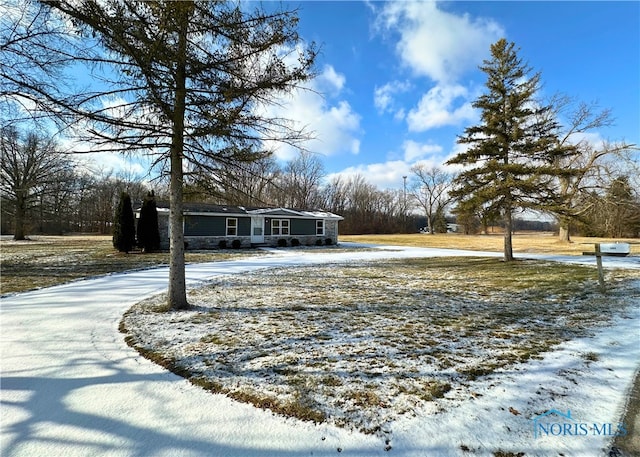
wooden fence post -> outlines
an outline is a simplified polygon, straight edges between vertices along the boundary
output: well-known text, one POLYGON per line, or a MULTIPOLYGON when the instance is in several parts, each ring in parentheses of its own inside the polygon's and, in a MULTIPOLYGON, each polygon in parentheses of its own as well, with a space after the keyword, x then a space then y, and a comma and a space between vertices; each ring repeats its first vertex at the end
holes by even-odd
POLYGON ((604 275, 602 261, 602 254, 600 246, 600 243, 595 243, 595 252, 597 265, 598 275, 598 281, 601 288, 603 292, 605 288, 604 275))

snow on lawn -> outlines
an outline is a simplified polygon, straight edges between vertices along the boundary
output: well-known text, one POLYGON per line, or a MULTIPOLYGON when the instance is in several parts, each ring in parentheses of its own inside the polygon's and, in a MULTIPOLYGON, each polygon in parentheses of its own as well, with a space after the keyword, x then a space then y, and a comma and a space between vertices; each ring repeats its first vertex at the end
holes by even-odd
POLYGON ((462 258, 388 260, 281 268, 221 276, 189 293, 190 311, 166 312, 162 295, 135 305, 121 321, 129 342, 150 358, 212 391, 283 415, 378 435, 384 450, 421 455, 600 455, 611 436, 603 436, 601 423, 611 423, 616 431, 620 400, 640 357, 638 338, 640 283, 621 271, 607 279, 612 282, 606 295, 596 291, 593 268, 529 261, 513 266, 494 259, 462 258), (533 436, 538 416, 553 408, 589 425, 585 436, 533 436))

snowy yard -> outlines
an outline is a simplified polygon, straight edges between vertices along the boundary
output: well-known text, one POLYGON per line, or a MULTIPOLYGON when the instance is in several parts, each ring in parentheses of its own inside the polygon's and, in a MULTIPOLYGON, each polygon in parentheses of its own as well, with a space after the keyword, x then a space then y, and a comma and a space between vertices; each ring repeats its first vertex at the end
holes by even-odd
MULTIPOLYGON (((521 261, 512 266, 496 259, 455 257, 449 258, 420 258, 263 269, 240 275, 221 276, 189 293, 191 311, 167 312, 160 295, 133 306, 121 323, 128 342, 147 356, 204 388, 282 415, 359 431, 380 437, 388 450, 392 450, 394 432, 407 427, 406 420, 437 418, 482 398, 494 396, 515 373, 530 374, 532 364, 575 343, 580 347, 573 362, 556 372, 535 378, 537 399, 492 406, 501 411, 511 446, 531 439, 529 420, 565 401, 572 391, 590 387, 588 379, 618 342, 607 347, 589 347, 589 337, 637 312, 640 286, 631 273, 618 270, 608 276, 610 286, 606 296, 597 291, 593 268, 538 261, 521 261)), ((474 452, 472 439, 454 444, 460 453, 474 452)))
POLYGON ((607 456, 640 358, 640 287, 638 258, 603 259, 611 290, 605 298, 595 290, 594 258, 525 254, 539 261, 520 261, 513 268, 495 260, 501 254, 414 247, 345 247, 338 250, 275 250, 249 258, 187 265, 187 277, 194 310, 178 313, 159 312, 158 299, 135 305, 167 289, 167 267, 110 275, 3 297, 0 309, 2 375, 0 433, 1 454, 14 457, 30 456, 277 457, 385 456, 422 457, 607 456), (118 327, 130 307, 126 322, 148 357, 191 379, 191 383, 146 359, 127 346, 118 327), (534 424, 549 425, 547 419, 562 422, 568 422, 585 435, 545 435, 534 424))

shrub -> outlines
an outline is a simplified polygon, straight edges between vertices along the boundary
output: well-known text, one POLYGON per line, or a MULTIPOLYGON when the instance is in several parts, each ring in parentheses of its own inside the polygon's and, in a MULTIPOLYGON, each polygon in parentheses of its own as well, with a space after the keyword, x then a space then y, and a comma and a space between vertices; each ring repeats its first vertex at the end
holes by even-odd
POLYGON ((242 240, 234 239, 232 243, 232 248, 235 249, 240 249, 242 244, 241 241, 242 240))
POLYGON ((333 244, 333 240, 331 238, 327 238, 325 241, 325 243, 328 247, 329 246, 333 244))
POLYGON ((279 239, 277 243, 278 247, 286 247, 287 245, 287 240, 282 238, 280 239, 279 239))
POLYGON ((130 196, 126 192, 122 192, 115 214, 114 221, 113 237, 112 239, 114 248, 121 252, 130 252, 135 244, 135 226, 131 200, 130 196))
POLYGON ((317 247, 318 246, 322 246, 323 245, 323 241, 321 239, 317 239, 315 243, 317 247))
POLYGON ((291 240, 291 246, 295 247, 300 246, 300 242, 299 240, 294 238, 294 239, 291 240))
POLYGON ((218 244, 218 248, 221 249, 226 249, 227 247, 227 241, 225 240, 220 240, 218 244))
POLYGON ((140 216, 138 221, 137 230, 138 246, 142 248, 144 252, 151 252, 159 250, 160 246, 160 237, 158 225, 158 218, 155 198, 153 192, 150 192, 144 199, 140 212, 140 216))

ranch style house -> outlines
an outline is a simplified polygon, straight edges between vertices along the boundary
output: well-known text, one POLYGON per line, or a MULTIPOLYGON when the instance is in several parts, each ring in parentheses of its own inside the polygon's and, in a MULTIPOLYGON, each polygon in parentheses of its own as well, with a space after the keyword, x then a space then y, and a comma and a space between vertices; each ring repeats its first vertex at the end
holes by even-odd
MULTIPOLYGON (((266 208, 208 204, 200 203, 185 203, 183 208, 185 245, 187 249, 205 249, 251 247, 262 246, 334 245, 338 243, 338 223, 344 217, 321 210, 304 210, 284 208, 266 208)), ((168 228, 169 212, 169 202, 157 202, 158 222, 162 249, 169 249, 169 232, 168 228)), ((140 211, 139 207, 135 212, 138 219, 140 211)))

